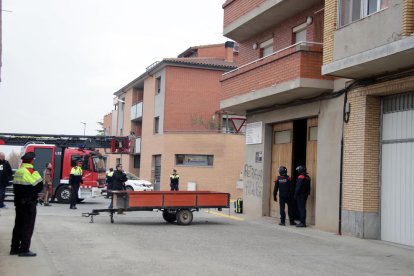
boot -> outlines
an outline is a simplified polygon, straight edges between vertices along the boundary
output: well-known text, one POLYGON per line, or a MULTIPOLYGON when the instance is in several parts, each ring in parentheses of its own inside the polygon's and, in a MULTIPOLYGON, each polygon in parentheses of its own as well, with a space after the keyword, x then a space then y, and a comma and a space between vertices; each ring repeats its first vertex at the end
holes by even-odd
POLYGON ((18 256, 21 257, 33 257, 37 256, 37 254, 28 250, 29 251, 19 253, 18 256))

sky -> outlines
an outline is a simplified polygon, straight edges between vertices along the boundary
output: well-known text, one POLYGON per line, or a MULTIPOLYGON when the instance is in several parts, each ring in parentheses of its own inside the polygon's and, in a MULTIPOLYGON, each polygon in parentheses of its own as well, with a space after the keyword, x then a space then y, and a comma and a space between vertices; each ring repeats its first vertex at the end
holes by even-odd
POLYGON ((3 0, 3 50, 0 89, 0 133, 67 134, 75 135, 84 133, 84 126, 81 122, 86 122, 86 135, 96 135, 99 128, 98 122, 103 120, 103 116, 112 110, 113 93, 144 72, 146 67, 163 58, 175 57, 182 52, 192 46, 221 43, 228 40, 222 36, 223 26, 223 12, 222 5, 226 0, 206 0, 202 1, 178 0, 139 1, 133 0, 3 0))

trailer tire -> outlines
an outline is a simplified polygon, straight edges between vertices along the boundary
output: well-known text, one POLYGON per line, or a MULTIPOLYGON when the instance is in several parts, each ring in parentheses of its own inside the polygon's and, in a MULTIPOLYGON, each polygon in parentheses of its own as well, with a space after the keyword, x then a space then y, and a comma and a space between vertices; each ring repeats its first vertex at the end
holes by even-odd
POLYGON ((71 189, 67 186, 62 186, 60 187, 59 187, 56 193, 56 197, 59 203, 62 203, 67 204, 70 202, 71 194, 71 189))
POLYGON ((163 217, 166 222, 171 223, 175 222, 177 218, 176 215, 176 213, 172 213, 167 211, 168 210, 164 210, 163 213, 163 217))
POLYGON ((192 222, 193 218, 193 214, 190 210, 186 209, 181 209, 183 210, 179 210, 176 215, 177 220, 177 224, 182 225, 188 225, 192 222))

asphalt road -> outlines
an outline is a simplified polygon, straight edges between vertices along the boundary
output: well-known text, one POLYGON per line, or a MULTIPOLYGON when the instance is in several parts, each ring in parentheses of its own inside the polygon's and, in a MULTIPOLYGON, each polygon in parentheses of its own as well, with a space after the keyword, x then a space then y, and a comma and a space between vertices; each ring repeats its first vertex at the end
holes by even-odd
POLYGON ((189 227, 165 223, 160 212, 132 212, 125 215, 115 215, 115 223, 111 224, 107 213, 96 216, 93 224, 88 218, 81 217, 81 212, 88 212, 95 208, 106 208, 108 199, 98 198, 78 205, 78 210, 69 210, 68 206, 56 203, 51 207, 38 206, 38 215, 31 249, 39 255, 33 258, 25 258, 9 255, 11 234, 14 220, 14 209, 11 202, 8 202, 9 210, 0 209, 0 275, 5 276, 30 275, 172 275, 414 275, 414 248, 404 247, 377 241, 364 240, 327 233, 310 228, 302 229, 278 226, 276 220, 269 218, 253 219, 240 215, 228 217, 228 209, 218 213, 222 216, 202 211, 194 213, 194 221, 189 227))

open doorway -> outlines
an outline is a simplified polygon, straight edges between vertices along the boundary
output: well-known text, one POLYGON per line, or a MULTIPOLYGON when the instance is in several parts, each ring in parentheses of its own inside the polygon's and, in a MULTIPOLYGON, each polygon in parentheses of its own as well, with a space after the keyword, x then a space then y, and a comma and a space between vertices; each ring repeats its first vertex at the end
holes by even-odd
POLYGON ((301 165, 306 167, 307 147, 307 119, 302 119, 293 121, 293 134, 292 158, 292 168, 291 177, 295 180, 298 176, 295 168, 301 165))

